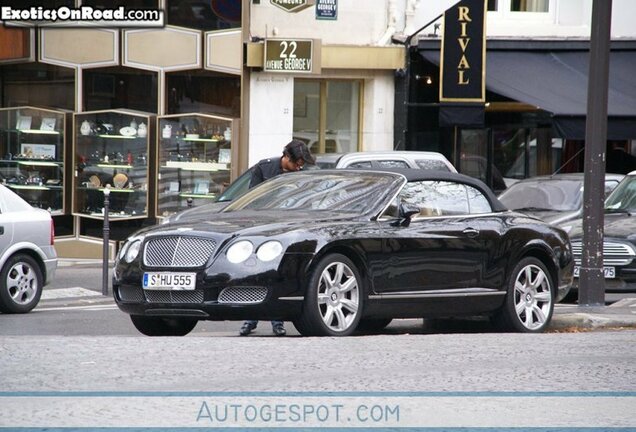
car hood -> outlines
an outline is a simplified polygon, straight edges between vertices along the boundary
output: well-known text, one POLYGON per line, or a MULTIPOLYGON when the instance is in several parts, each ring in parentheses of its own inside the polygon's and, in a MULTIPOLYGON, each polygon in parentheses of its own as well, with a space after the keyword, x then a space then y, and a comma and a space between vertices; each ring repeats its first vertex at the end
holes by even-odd
POLYGON ((358 214, 327 211, 302 211, 278 210, 276 211, 249 211, 213 213, 206 219, 199 218, 193 219, 188 218, 184 220, 146 228, 138 231, 136 235, 172 234, 176 231, 186 231, 202 233, 214 233, 230 235, 260 235, 269 236, 283 234, 301 228, 305 230, 317 229, 323 229, 327 226, 342 225, 349 225, 353 222, 363 220, 358 214))
MULTIPOLYGON (((636 234, 636 215, 622 214, 604 214, 604 237, 622 238, 626 238, 631 235, 636 234)), ((578 219, 572 226, 569 234, 572 239, 582 237, 582 219, 578 219)))
POLYGON ((579 215, 579 211, 564 211, 547 210, 543 211, 522 211, 524 213, 544 221, 549 224, 556 225, 560 224, 567 221, 577 218, 579 215))
POLYGON ((196 207, 190 208, 173 215, 169 217, 169 222, 182 222, 189 221, 206 220, 210 219, 210 214, 219 212, 228 205, 229 205, 231 201, 218 201, 220 202, 215 202, 196 207))

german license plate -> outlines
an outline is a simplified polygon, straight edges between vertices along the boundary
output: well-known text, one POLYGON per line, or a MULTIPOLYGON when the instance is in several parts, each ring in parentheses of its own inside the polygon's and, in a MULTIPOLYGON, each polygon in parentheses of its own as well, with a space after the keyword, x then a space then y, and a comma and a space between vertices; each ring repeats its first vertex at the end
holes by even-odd
POLYGON ((144 273, 142 285, 143 289, 154 290, 194 290, 196 285, 196 273, 185 273, 163 272, 149 272, 144 273))
MULTIPOLYGON (((605 267, 603 268, 604 278, 607 279, 611 279, 615 278, 615 267, 605 267)), ((580 266, 575 266, 574 269, 574 277, 578 279, 580 271, 580 266)))

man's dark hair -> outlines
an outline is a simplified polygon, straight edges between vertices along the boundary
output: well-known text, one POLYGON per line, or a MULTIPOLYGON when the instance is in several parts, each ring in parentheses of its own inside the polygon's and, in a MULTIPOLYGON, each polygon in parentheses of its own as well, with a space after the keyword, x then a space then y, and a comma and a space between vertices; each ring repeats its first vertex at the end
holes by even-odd
POLYGON ((283 155, 288 156, 293 163, 300 159, 303 159, 305 163, 315 164, 315 158, 314 158, 306 144, 302 141, 294 139, 285 146, 283 151, 283 155))

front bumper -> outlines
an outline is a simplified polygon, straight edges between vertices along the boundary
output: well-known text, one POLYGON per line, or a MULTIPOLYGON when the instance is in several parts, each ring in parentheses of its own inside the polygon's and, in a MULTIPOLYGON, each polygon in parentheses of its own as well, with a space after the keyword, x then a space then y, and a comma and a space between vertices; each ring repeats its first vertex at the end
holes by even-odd
MULTIPOLYGON (((614 293, 636 293, 636 274, 627 273, 616 267, 616 278, 608 278, 604 279, 605 285, 605 292, 614 293)), ((572 287, 572 291, 578 291, 580 279, 575 277, 574 282, 572 287)))
MULTIPOLYGON (((247 319, 270 320, 274 319, 293 320, 301 314, 307 278, 302 269, 307 268, 311 255, 298 254, 287 258, 274 268, 271 264, 254 262, 241 266, 215 263, 206 269, 190 270, 197 273, 195 290, 147 290, 142 288, 143 270, 120 264, 115 268, 113 280, 113 293, 116 304, 122 311, 132 315, 192 317, 203 320, 242 320, 247 319)), ((170 271, 175 269, 152 269, 152 271, 170 271)))
MULTIPOLYGON (((198 288, 192 291, 172 291, 144 290, 139 286, 113 284, 113 291, 114 297, 118 306, 122 311, 132 315, 193 317, 204 320, 242 320, 247 319, 270 320, 274 319, 291 320, 299 316, 302 309, 302 296, 294 296, 288 299, 280 299, 277 294, 281 288, 276 286, 243 286, 198 288), (264 292, 263 299, 258 301, 251 300, 241 301, 239 295, 234 296, 234 300, 218 296, 229 290, 239 293, 243 291, 247 293, 257 291, 264 292)), ((250 298, 249 293, 243 297, 250 298)))

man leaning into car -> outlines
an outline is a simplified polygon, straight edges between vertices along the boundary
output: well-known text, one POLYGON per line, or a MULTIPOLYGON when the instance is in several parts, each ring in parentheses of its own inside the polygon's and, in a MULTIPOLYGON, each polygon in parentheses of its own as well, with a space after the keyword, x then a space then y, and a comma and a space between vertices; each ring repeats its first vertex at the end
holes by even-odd
MULTIPOLYGON (((307 146, 304 142, 297 140, 292 140, 284 147, 282 156, 278 158, 263 159, 256 164, 252 173, 249 186, 251 188, 278 175, 288 172, 298 171, 302 169, 305 163, 315 164, 315 160, 307 146)), ((258 320, 246 320, 238 333, 242 336, 249 335, 257 326, 258 320)), ((277 336, 284 336, 286 332, 282 321, 276 320, 271 320, 272 332, 277 336)))

